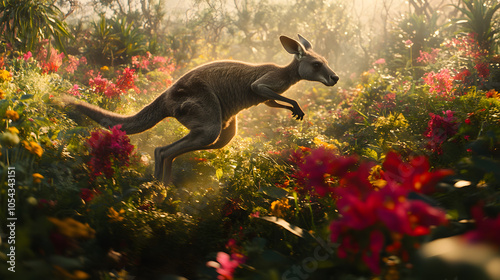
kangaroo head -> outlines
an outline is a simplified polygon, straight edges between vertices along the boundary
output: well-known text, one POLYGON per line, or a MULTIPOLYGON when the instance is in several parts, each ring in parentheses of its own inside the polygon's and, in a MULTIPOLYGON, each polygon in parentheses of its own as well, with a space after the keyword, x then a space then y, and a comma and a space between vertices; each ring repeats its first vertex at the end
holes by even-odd
POLYGON ((299 34, 299 42, 286 36, 280 36, 280 40, 285 50, 291 54, 294 54, 299 63, 298 72, 301 78, 307 80, 320 82, 327 86, 332 86, 336 84, 339 78, 329 66, 327 60, 313 51, 310 42, 299 34))

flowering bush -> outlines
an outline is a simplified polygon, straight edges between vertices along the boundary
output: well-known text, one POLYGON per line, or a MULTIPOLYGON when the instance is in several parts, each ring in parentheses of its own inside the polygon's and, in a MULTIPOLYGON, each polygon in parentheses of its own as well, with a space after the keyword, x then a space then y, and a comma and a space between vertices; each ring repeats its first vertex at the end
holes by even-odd
POLYGON ((87 141, 90 150, 89 151, 91 158, 89 162, 89 166, 91 170, 91 176, 95 178, 103 174, 107 178, 111 178, 116 170, 122 166, 129 166, 130 158, 134 149, 134 146, 130 144, 130 140, 124 131, 120 130, 121 126, 112 127, 110 131, 101 130, 92 132, 91 136, 87 141))
POLYGON ((441 71, 437 73, 431 72, 426 74, 423 78, 424 82, 429 86, 430 86, 429 92, 434 93, 445 95, 447 95, 451 93, 453 84, 452 86, 453 79, 450 74, 450 71, 447 69, 442 69, 441 71))
POLYGON ((410 192, 432 194, 436 183, 454 172, 447 170, 440 170, 429 173, 429 163, 425 157, 415 157, 408 163, 403 162, 398 154, 393 152, 389 153, 378 172, 377 184, 373 185, 369 179, 373 164, 364 161, 358 165, 358 159, 354 157, 343 158, 330 153, 322 148, 318 148, 305 157, 298 166, 299 170, 296 175, 300 179, 299 184, 305 184, 322 196, 328 193, 336 197, 336 206, 338 210, 339 218, 330 224, 331 241, 340 244, 337 254, 340 258, 355 258, 363 261, 374 273, 379 274, 381 270, 381 255, 396 255, 407 263, 410 253, 419 242, 415 237, 429 234, 433 226, 446 224, 445 212, 441 209, 436 208, 421 200, 409 198, 410 192), (409 248, 403 248, 403 243, 409 244, 409 248), (337 177, 337 180, 332 180, 331 176, 337 177))
POLYGON ((135 78, 136 80, 135 70, 127 67, 121 73, 117 78, 115 83, 103 77, 99 71, 95 77, 92 70, 87 74, 91 77, 88 82, 91 89, 94 93, 103 94, 109 98, 114 98, 118 97, 126 92, 131 89, 138 91, 137 87, 135 85, 135 78))

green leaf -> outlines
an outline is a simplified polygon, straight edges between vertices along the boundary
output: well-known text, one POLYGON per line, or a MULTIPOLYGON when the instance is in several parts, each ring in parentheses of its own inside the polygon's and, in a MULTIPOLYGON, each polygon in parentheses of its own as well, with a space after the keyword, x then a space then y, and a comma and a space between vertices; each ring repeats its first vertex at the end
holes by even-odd
POLYGON ((23 94, 25 95, 21 95, 19 99, 19 100, 23 100, 32 99, 34 96, 34 94, 23 94))
POLYGON ((288 192, 285 190, 281 188, 279 188, 275 186, 264 186, 259 189, 259 192, 276 199, 282 198, 286 196, 288 192))

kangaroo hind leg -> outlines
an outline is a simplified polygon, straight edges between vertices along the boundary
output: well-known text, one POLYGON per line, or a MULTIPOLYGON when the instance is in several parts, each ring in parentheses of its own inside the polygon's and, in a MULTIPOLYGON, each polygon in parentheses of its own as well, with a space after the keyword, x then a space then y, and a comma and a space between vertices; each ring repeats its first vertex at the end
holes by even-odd
POLYGON ((204 149, 218 149, 222 148, 228 144, 236 134, 237 130, 237 120, 235 115, 231 120, 227 122, 225 126, 223 127, 221 132, 217 141, 203 148, 204 149))
POLYGON ((191 131, 179 140, 169 145, 162 147, 155 148, 155 177, 160 180, 166 185, 171 181, 171 175, 172 164, 175 158, 185 153, 202 149, 216 142, 221 133, 222 127, 222 123, 220 110, 220 106, 215 96, 213 100, 205 98, 202 102, 194 102, 194 100, 185 101, 181 106, 179 113, 174 117, 191 131))

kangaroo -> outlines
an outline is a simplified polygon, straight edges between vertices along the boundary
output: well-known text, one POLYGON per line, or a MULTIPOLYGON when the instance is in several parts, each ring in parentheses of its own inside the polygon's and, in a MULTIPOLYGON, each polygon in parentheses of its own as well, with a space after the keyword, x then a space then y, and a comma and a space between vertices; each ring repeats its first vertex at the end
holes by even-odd
POLYGON ((155 163, 154 176, 166 185, 170 182, 172 165, 175 158, 182 154, 197 150, 218 149, 227 145, 235 135, 237 130, 237 114, 242 110, 261 103, 268 106, 290 110, 294 118, 301 121, 305 115, 297 101, 280 95, 300 80, 307 80, 320 82, 327 86, 334 86, 339 78, 329 66, 326 59, 314 52, 310 43, 299 34, 298 41, 285 36, 280 36, 281 44, 287 52, 295 56, 287 66, 279 66, 275 64, 252 64, 236 61, 217 61, 198 66, 182 76, 158 97, 134 115, 124 116, 102 109, 96 106, 69 98, 66 102, 104 127, 119 125, 128 134, 136 134, 151 128, 166 117, 174 117, 191 132, 172 144, 156 148, 154 153, 155 163), (279 101, 290 105, 281 104, 279 101))

